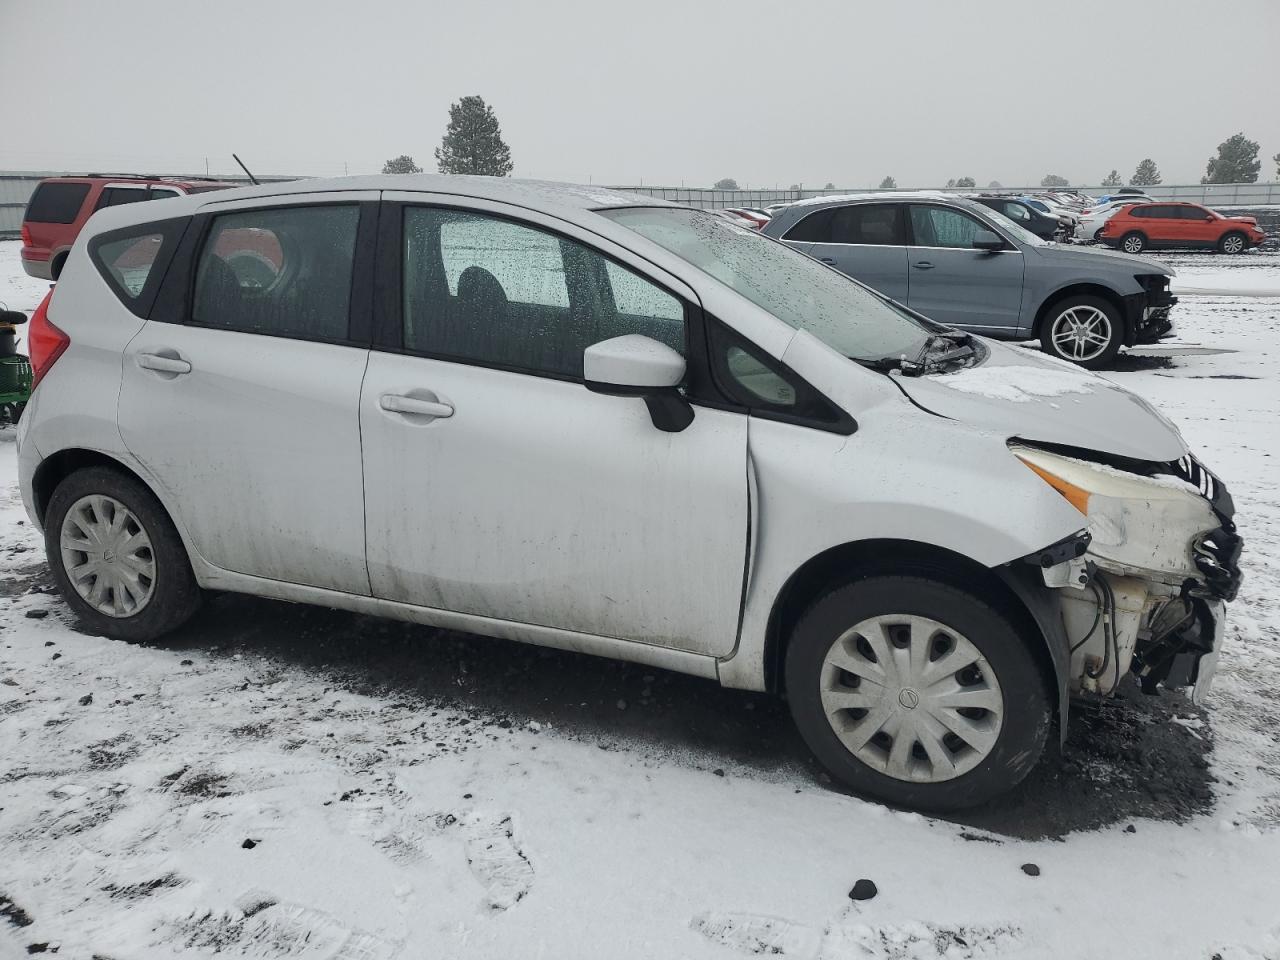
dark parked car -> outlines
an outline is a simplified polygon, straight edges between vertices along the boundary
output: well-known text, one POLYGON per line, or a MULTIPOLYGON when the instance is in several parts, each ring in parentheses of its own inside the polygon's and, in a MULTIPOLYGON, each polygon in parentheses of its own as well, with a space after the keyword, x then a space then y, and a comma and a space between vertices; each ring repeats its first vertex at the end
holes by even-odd
POLYGON ((1045 240, 1055 240, 1065 235, 1064 224, 1059 217, 1038 210, 1021 200, 1002 196, 991 195, 973 196, 976 201, 1002 214, 1009 219, 1045 240))

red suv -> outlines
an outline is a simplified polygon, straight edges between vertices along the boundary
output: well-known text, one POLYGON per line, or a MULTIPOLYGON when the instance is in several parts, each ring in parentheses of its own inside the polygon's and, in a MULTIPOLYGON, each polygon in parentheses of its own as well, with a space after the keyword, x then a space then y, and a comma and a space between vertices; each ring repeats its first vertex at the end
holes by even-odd
POLYGON ((1143 203, 1123 208, 1106 221, 1100 232, 1099 241, 1130 254, 1137 254, 1148 248, 1215 248, 1221 253, 1236 254, 1263 243, 1266 237, 1253 217, 1225 217, 1205 207, 1188 203, 1143 203))
POLYGON ((56 281, 68 253, 83 225, 94 212, 103 207, 234 187, 240 184, 210 180, 137 176, 106 176, 92 174, 82 177, 59 177, 45 179, 38 184, 27 206, 21 230, 22 247, 19 255, 27 275, 56 281))

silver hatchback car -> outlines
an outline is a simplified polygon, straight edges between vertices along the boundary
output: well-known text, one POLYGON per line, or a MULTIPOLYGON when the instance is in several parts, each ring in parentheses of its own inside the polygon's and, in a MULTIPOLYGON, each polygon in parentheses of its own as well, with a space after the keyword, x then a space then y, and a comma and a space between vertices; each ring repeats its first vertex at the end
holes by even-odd
POLYGON ((137 642, 175 630, 194 614, 205 589, 317 604, 635 661, 742 688, 784 692, 807 744, 840 782, 890 802, 940 810, 979 803, 1017 784, 1036 763, 1055 720, 1064 731, 1071 697, 1108 695, 1132 671, 1147 685, 1207 687, 1239 574, 1231 498, 1167 420, 1122 388, 1083 371, 931 322, 774 240, 705 212, 597 189, 499 179, 390 176, 281 184, 101 210, 79 236, 56 289, 32 317, 29 340, 37 385, 18 432, 22 499, 45 533, 49 561, 63 597, 90 630, 137 642))

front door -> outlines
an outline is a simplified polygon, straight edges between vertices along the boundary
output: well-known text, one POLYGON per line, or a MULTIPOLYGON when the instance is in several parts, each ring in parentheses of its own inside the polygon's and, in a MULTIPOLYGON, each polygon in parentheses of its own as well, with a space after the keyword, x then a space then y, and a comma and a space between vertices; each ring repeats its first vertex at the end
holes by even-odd
POLYGON ((980 333, 1009 336, 1018 330, 1023 287, 1023 254, 1007 240, 1005 249, 997 251, 975 249, 971 243, 979 230, 991 231, 991 227, 970 214, 955 208, 928 204, 910 204, 908 217, 913 243, 908 249, 909 279, 908 306, 940 323, 980 333))
POLYGON ((583 350, 592 343, 629 333, 643 334, 686 352, 694 294, 672 277, 648 277, 629 254, 571 225, 528 211, 475 200, 471 209, 388 202, 383 223, 401 225, 379 247, 379 267, 386 349, 373 351, 361 396, 369 568, 376 597, 481 616, 718 655, 729 653, 735 643, 747 545, 747 421, 742 413, 702 407, 682 433, 664 433, 654 426, 643 399, 592 394, 583 384, 583 350))
POLYGON ((373 245, 377 193, 309 196, 307 205, 275 200, 240 201, 211 217, 197 217, 188 232, 202 239, 172 265, 165 283, 181 284, 182 290, 163 290, 150 319, 125 350, 119 418, 124 443, 167 492, 199 553, 209 563, 234 573, 367 595, 358 401, 369 352, 367 329, 371 259, 356 255, 360 247, 373 245))

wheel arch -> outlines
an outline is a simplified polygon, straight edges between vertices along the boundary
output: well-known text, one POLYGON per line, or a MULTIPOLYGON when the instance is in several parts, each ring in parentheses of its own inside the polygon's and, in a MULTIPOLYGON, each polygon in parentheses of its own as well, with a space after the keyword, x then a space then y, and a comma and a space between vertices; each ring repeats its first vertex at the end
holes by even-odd
POLYGON ((84 448, 67 448, 51 455, 42 461, 35 470, 32 480, 33 503, 38 521, 44 526, 48 506, 56 488, 66 477, 79 470, 97 466, 112 468, 129 475, 154 493, 153 485, 122 461, 106 453, 84 448))
POLYGON ((1065 300, 1077 296, 1092 296, 1105 300, 1114 307, 1124 323, 1128 323, 1123 298, 1115 290, 1103 283, 1096 281, 1077 281, 1055 289, 1045 297, 1037 311, 1033 325, 1033 335, 1038 338, 1043 332, 1044 325, 1054 307, 1065 300))
POLYGON ((875 539, 849 542, 832 547, 809 559, 792 573, 774 601, 767 624, 763 661, 765 690, 776 693, 785 689, 784 667, 787 643, 800 616, 824 591, 838 584, 877 575, 912 575, 925 576, 977 596, 1009 619, 1020 635, 1035 638, 1030 645, 1050 687, 1058 692, 1058 702, 1053 705, 1061 714, 1065 709, 1065 652, 1056 649, 1065 642, 1065 637, 1052 636, 1054 625, 1049 598, 1037 599, 1038 593, 1028 577, 1015 570, 994 570, 951 550, 922 542, 890 539, 875 539))

